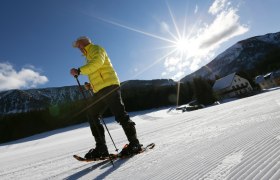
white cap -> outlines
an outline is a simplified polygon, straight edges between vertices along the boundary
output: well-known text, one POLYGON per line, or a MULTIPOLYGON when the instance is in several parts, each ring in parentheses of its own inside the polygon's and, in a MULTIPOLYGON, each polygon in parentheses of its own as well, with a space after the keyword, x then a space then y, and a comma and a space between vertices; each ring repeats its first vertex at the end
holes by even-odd
POLYGON ((76 41, 73 42, 73 46, 74 48, 78 47, 78 43, 77 42, 82 40, 86 40, 87 41, 90 43, 91 43, 91 39, 88 37, 86 36, 82 36, 78 38, 77 37, 76 41))

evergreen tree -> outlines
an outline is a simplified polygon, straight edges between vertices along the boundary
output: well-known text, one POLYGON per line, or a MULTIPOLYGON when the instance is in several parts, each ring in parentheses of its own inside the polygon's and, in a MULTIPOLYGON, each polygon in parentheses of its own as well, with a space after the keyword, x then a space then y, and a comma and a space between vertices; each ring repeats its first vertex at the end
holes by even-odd
POLYGON ((280 68, 280 60, 279 62, 280 56, 280 48, 273 48, 264 58, 264 59, 259 62, 257 66, 258 72, 261 74, 265 74, 272 71, 279 70, 280 68))
POLYGON ((213 91, 211 86, 208 81, 200 77, 193 79, 193 86, 194 96, 197 101, 201 104, 206 105, 212 104, 214 103, 216 99, 215 99, 213 91))

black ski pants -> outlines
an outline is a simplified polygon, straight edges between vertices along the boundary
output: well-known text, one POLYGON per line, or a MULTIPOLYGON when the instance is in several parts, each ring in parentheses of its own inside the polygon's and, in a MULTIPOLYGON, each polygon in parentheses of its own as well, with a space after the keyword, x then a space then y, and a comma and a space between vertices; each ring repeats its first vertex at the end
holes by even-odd
POLYGON ((89 121, 90 126, 91 130, 96 142, 96 146, 101 146, 106 145, 105 135, 104 128, 101 123, 101 119, 104 112, 109 108, 112 113, 115 117, 115 120, 119 123, 120 123, 126 135, 129 142, 132 143, 139 143, 137 136, 135 127, 135 123, 131 120, 127 112, 126 112, 124 104, 121 95, 121 91, 119 86, 117 85, 111 85, 113 86, 106 87, 99 91, 100 92, 95 93, 91 102, 91 107, 89 111, 90 116, 89 121))

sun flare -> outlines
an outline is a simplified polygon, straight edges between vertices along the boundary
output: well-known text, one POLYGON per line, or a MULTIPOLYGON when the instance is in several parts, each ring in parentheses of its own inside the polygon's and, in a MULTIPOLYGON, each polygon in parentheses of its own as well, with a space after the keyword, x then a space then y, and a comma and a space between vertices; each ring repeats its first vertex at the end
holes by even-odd
POLYGON ((189 43, 188 39, 182 38, 183 39, 179 39, 176 43, 175 46, 176 50, 177 50, 182 53, 186 53, 187 52, 189 47, 189 43))
POLYGON ((175 17, 167 2, 167 6, 169 13, 172 25, 170 28, 170 25, 164 21, 160 25, 162 33, 152 33, 148 32, 132 27, 110 20, 99 17, 95 17, 105 22, 137 33, 142 34, 148 37, 154 38, 166 42, 165 46, 156 48, 154 49, 156 50, 160 49, 166 51, 166 54, 160 57, 156 60, 152 64, 141 71, 134 76, 137 76, 143 73, 155 65, 161 62, 164 62, 164 67, 168 69, 168 73, 172 73, 176 71, 176 78, 174 75, 174 79, 179 79, 183 77, 185 73, 186 66, 190 66, 194 63, 200 62, 193 58, 197 56, 201 56, 203 52, 201 51, 199 43, 197 39, 193 38, 194 32, 196 32, 196 26, 194 25, 187 30, 187 20, 186 22, 187 17, 183 18, 186 20, 180 24, 184 27, 179 26, 175 19, 175 17))

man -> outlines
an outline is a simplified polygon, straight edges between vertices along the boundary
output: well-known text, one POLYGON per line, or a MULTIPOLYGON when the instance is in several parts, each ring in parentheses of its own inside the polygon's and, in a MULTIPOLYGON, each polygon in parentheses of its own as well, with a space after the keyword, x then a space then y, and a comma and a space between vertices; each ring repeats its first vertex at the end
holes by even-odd
POLYGON ((77 39, 73 44, 73 47, 79 48, 82 53, 86 59, 86 64, 77 69, 73 68, 70 71, 71 75, 75 76, 82 75, 87 75, 91 84, 94 95, 92 105, 93 109, 91 112, 92 118, 89 122, 91 130, 96 142, 96 147, 90 150, 85 156, 86 159, 108 157, 109 155, 105 139, 104 127, 102 125, 100 121, 103 112, 108 108, 109 108, 115 117, 115 119, 122 127, 129 142, 122 150, 120 154, 125 156, 135 154, 141 151, 142 149, 138 139, 135 127, 135 123, 131 119, 126 111, 121 97, 120 84, 119 80, 115 71, 105 50, 101 47, 92 43, 88 37, 82 36, 77 39))

